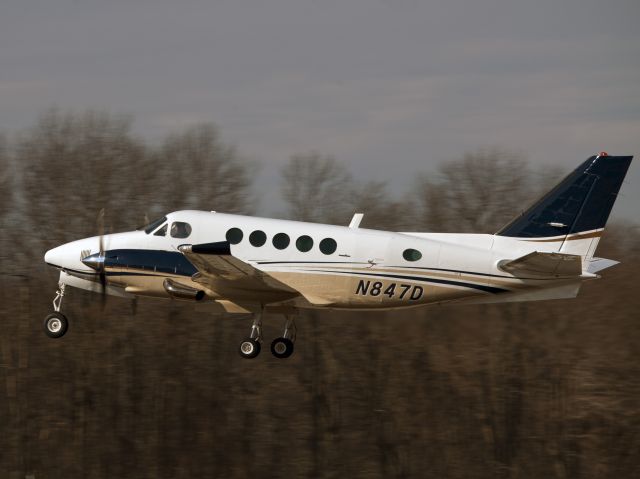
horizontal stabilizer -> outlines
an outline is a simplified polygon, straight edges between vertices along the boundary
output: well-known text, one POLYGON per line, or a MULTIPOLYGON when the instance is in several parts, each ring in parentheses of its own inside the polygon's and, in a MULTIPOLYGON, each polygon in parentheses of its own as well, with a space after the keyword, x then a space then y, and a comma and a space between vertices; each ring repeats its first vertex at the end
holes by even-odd
POLYGON ((602 258, 592 258, 587 264, 586 271, 593 274, 608 268, 620 263, 614 260, 602 258))
POLYGON ((555 253, 533 252, 514 260, 506 260, 502 261, 497 265, 500 269, 513 275, 519 277, 531 275, 549 277, 573 277, 582 275, 582 258, 578 255, 555 253))
POLYGON ((460 300, 465 304, 483 304, 513 302, 523 302, 575 298, 580 290, 581 284, 581 280, 576 280, 568 283, 553 287, 521 291, 517 291, 495 295, 487 295, 477 296, 469 300, 460 300))

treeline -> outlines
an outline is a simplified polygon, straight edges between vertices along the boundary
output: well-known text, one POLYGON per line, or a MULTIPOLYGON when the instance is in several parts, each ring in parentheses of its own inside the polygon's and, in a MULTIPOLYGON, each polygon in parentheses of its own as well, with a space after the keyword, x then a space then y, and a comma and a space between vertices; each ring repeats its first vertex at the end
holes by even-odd
MULTIPOLYGON (((249 318, 217 316, 181 303, 109 299, 103 309, 94 295, 73 289, 62 306, 71 320, 70 332, 60 341, 51 341, 42 334, 41 321, 51 308, 57 277, 41 260, 46 248, 95 233, 97 212, 105 207, 107 229, 127 230, 167 211, 191 208, 243 213, 270 213, 259 208, 260 194, 253 181, 258 164, 224 141, 214 124, 196 124, 152 144, 132 132, 132 118, 103 112, 67 113, 50 109, 32 127, 13 135, 0 135, 1 300, 0 415, 0 478, 304 477, 635 477, 640 471, 640 381, 637 271, 640 233, 634 225, 618 224, 608 230, 597 254, 623 261, 598 281, 586 284, 577 300, 486 306, 437 306, 395 313, 310 312, 300 318, 295 355, 283 362, 265 354, 252 361, 241 360, 235 349, 250 327, 249 318)), ((347 224, 355 210, 366 213, 363 226, 397 230, 494 232, 563 174, 555 168, 533 169, 522 155, 495 149, 479 150, 443 164, 429 175, 421 171, 403 195, 390 195, 384 181, 360 182, 340 161, 319 152, 294 153, 282 168, 280 189, 289 219, 347 224)), ((282 317, 270 316, 265 319, 266 338, 276 337, 282 326, 282 317)))

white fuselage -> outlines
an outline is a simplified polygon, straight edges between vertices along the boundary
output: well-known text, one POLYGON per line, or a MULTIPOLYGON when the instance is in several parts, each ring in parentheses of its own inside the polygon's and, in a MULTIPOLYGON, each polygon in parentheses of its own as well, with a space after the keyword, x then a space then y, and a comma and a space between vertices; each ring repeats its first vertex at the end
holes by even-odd
MULTIPOLYGON (((498 268, 499 261, 514 259, 534 251, 557 251, 561 243, 550 241, 542 243, 484 234, 451 234, 401 233, 199 211, 180 211, 167 215, 165 234, 161 236, 162 224, 151 232, 137 231, 107 235, 103 238, 109 294, 169 297, 162 282, 167 278, 187 287, 202 289, 192 278, 196 271, 177 248, 182 245, 226 242, 229 229, 236 228, 242 232, 242 240, 231 246, 231 254, 281 283, 283 291, 251 290, 223 281, 205 289, 208 300, 237 304, 258 303, 263 306, 290 306, 298 308, 377 309, 401 308, 448 301, 488 302, 542 299, 575 296, 582 280, 593 275, 578 278, 516 277, 498 268), (190 228, 188 236, 174 237, 171 232, 174 222, 186 223, 190 228), (283 239, 283 234, 290 239, 274 246, 274 236, 283 239)), ((82 259, 99 251, 99 237, 93 237, 65 244, 46 253, 46 262, 62 269, 61 280, 73 286, 96 290, 96 271, 83 263, 82 259)))

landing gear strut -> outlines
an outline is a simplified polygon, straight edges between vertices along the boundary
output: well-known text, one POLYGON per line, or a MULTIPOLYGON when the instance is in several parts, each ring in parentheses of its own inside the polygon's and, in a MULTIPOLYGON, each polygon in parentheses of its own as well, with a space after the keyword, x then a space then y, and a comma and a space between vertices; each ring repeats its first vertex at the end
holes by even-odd
POLYGON ((59 283, 59 288, 56 293, 56 296, 53 301, 54 312, 47 316, 44 321, 44 330, 46 335, 51 338, 60 338, 68 331, 68 319, 60 311, 62 305, 62 301, 65 293, 65 283, 59 283))
POLYGON ((242 357, 249 359, 255 358, 260 353, 262 338, 262 312, 254 314, 250 337, 242 341, 239 348, 239 352, 242 357))
POLYGON ((297 330, 295 324, 295 317, 291 315, 287 315, 283 336, 275 339, 271 344, 271 353, 277 358, 288 358, 293 353, 297 330))

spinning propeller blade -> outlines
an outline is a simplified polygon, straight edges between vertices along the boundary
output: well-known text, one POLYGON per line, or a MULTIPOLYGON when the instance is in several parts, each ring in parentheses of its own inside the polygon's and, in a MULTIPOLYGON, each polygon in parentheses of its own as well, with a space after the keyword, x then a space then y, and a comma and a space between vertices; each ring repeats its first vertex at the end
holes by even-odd
POLYGON ((101 285, 102 303, 103 308, 106 300, 106 284, 105 261, 104 236, 104 222, 105 210, 103 207, 99 212, 97 218, 97 227, 99 238, 99 258, 101 259, 97 264, 97 269, 99 276, 99 280, 101 285))

